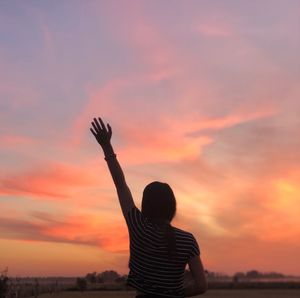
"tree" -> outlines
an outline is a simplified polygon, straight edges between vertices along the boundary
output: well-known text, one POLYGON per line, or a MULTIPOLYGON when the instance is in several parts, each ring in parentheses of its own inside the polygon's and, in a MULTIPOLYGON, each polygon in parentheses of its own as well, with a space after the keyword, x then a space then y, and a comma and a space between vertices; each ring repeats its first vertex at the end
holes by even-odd
POLYGON ((5 298, 9 290, 9 278, 7 277, 8 271, 8 266, 6 269, 1 272, 0 273, 0 298, 5 298))
POLYGON ((101 274, 100 272, 97 276, 97 282, 99 283, 103 283, 104 281, 102 277, 101 278, 101 274))
POLYGON ((256 278, 260 277, 261 274, 256 270, 250 270, 252 271, 248 271, 246 274, 246 277, 249 278, 256 278))
POLYGON ((125 283, 127 278, 124 274, 123 276, 121 276, 115 279, 115 282, 120 283, 125 283))
POLYGON ((107 270, 103 272, 100 275, 101 279, 102 277, 103 282, 112 282, 116 280, 116 279, 120 277, 120 276, 116 271, 112 270, 107 270))
POLYGON ((92 272, 94 273, 87 273, 86 277, 85 278, 88 282, 92 283, 96 283, 97 281, 97 272, 92 272))
POLYGON ((243 272, 236 272, 234 275, 234 277, 240 279, 241 278, 245 278, 245 273, 243 272))
POLYGON ((78 290, 83 291, 85 291, 87 288, 87 282, 85 278, 80 278, 78 277, 76 281, 76 283, 78 290))
POLYGON ((0 276, 0 298, 5 298, 7 294, 8 290, 8 285, 9 279, 6 275, 2 274, 0 276))

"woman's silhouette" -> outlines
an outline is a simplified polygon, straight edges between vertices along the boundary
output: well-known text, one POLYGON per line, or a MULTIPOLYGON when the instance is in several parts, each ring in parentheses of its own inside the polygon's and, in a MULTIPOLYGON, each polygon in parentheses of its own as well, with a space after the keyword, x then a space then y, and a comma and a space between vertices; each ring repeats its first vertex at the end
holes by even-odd
POLYGON ((91 130, 97 141, 101 146, 116 188, 122 211, 129 231, 130 245, 129 273, 126 284, 137 289, 137 297, 169 297, 176 298, 189 297, 205 293, 207 288, 207 284, 202 263, 200 257, 200 253, 198 244, 192 233, 187 232, 175 227, 170 224, 176 212, 176 200, 172 190, 168 184, 156 181, 151 183, 146 186, 143 192, 142 207, 141 211, 136 207, 129 188, 127 185, 123 172, 114 152, 111 142, 112 130, 109 124, 105 126, 101 118, 94 118, 91 130), (184 279, 185 267, 188 264, 194 280, 194 284, 184 287, 184 279))

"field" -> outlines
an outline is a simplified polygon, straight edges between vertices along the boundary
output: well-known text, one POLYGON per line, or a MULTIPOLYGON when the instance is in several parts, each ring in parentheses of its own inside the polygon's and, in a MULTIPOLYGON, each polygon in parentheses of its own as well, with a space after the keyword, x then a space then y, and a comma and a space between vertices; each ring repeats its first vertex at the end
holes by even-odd
MULTIPOLYGON (((252 289, 250 290, 210 290, 203 295, 196 296, 194 297, 219 298, 280 298, 296 298, 300 297, 300 290, 296 289, 288 289, 284 290, 280 289, 272 290, 266 289, 260 290, 252 289)), ((40 298, 102 298, 135 298, 135 293, 131 291, 100 291, 98 292, 61 292, 60 294, 56 295, 47 294, 39 295, 40 298)))

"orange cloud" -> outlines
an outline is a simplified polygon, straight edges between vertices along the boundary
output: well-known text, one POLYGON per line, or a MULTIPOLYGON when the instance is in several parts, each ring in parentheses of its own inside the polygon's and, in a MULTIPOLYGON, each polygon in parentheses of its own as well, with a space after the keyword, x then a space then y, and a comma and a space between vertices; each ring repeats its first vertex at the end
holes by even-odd
POLYGON ((140 125, 127 122, 120 129, 128 146, 120 149, 124 162, 137 163, 172 161, 176 162, 183 159, 194 159, 201 154, 203 148, 213 143, 214 139, 210 131, 214 131, 232 127, 240 124, 273 115, 273 111, 267 110, 263 110, 249 113, 242 112, 223 117, 211 119, 195 119, 186 117, 178 118, 172 118, 165 115, 164 117, 158 116, 153 125, 144 125, 141 132, 140 125))
POLYGON ((63 276, 83 276, 88 272, 101 272, 105 270, 112 269, 116 270, 122 274, 128 273, 128 253, 112 253, 102 250, 95 246, 81 245, 69 243, 40 241, 6 240, 0 239, 1 252, 4 257, 4 264, 9 265, 9 272, 11 276, 63 276))
POLYGON ((32 212, 30 217, 34 218, 29 220, 6 217, 0 217, 0 230, 2 239, 8 239, 43 242, 55 242, 81 244, 92 246, 96 246, 106 251, 119 253, 128 251, 129 243, 127 230, 124 219, 120 220, 122 216, 115 218, 115 223, 111 227, 111 221, 113 217, 108 213, 101 212, 101 217, 98 215, 77 213, 75 216, 71 214, 63 217, 60 214, 55 216, 45 212, 32 212))
POLYGON ((297 239, 300 237, 300 220, 299 216, 300 212, 300 191, 299 187, 300 183, 300 170, 296 171, 289 171, 283 175, 279 175, 270 180, 268 191, 265 195, 268 199, 263 203, 266 209, 264 216, 259 217, 256 224, 257 228, 259 225, 259 233, 256 235, 263 240, 272 242, 283 241, 292 245, 298 243, 297 239))
POLYGON ((299 265, 295 263, 295 259, 299 258, 299 243, 293 245, 287 244, 282 241, 277 241, 272 243, 247 235, 242 235, 239 237, 225 237, 210 235, 204 231, 195 234, 199 242, 202 257, 206 269, 214 271, 228 273, 232 274, 238 271, 246 271, 254 269, 264 272, 267 271, 274 271, 297 275, 299 274, 299 265))
POLYGON ((119 150, 125 160, 134 163, 164 161, 189 158, 195 158, 201 151, 203 147, 213 142, 213 136, 209 133, 203 134, 203 130, 221 130, 245 122, 269 116, 274 112, 274 106, 263 108, 257 111, 257 107, 250 109, 248 104, 247 109, 233 112, 226 116, 212 117, 201 115, 198 111, 201 107, 200 97, 212 97, 217 95, 212 91, 214 87, 203 74, 195 78, 188 70, 185 78, 186 65, 193 65, 194 61, 187 58, 182 59, 166 40, 158 29, 143 14, 140 4, 134 3, 131 8, 125 7, 120 16, 120 29, 124 34, 129 46, 134 48, 143 59, 144 64, 151 70, 119 79, 115 79, 109 82, 102 88, 89 89, 89 99, 82 114, 76 119, 72 128, 73 143, 79 144, 85 133, 89 135, 88 128, 97 110, 102 112, 98 116, 107 116, 110 124, 120 129, 122 141, 127 144, 133 144, 119 150), (174 75, 169 77, 180 92, 175 98, 159 101, 157 105, 136 99, 130 100, 125 96, 127 92, 136 93, 135 89, 141 86, 147 86, 149 82, 167 78, 169 73, 174 75), (199 136, 195 139, 184 139, 190 136, 199 136), (133 122, 133 109, 140 112, 135 113, 133 122), (142 144, 144 150, 139 150, 142 144), (123 19, 126 15, 126 23, 123 19), (143 127, 143 133, 139 128, 143 127), (158 130, 160 135, 156 135, 158 130))
MULTIPOLYGON (((293 130, 288 133, 287 129, 270 126, 270 122, 264 120, 264 124, 250 123, 241 127, 235 127, 223 132, 224 136, 220 135, 206 152, 206 163, 215 171, 211 173, 219 172, 219 175, 211 175, 207 172, 210 179, 203 179, 200 173, 202 169, 198 168, 198 185, 194 183, 191 191, 186 190, 188 196, 193 198, 193 202, 197 207, 193 208, 194 218, 198 218, 201 227, 213 234, 229 238, 251 237, 267 243, 274 243, 281 242, 287 245, 295 245, 300 235, 299 206, 299 187, 297 187, 300 183, 298 155, 299 149, 299 144, 291 138, 293 130), (209 153, 210 149, 214 154, 209 153), (194 195, 198 192, 198 196, 194 195)), ((194 175, 188 172, 188 177, 197 177, 196 167, 194 175)))
POLYGON ((44 162, 29 170, 27 172, 3 175, 0 179, 0 194, 11 195, 29 196, 41 199, 63 200, 72 197, 80 187, 85 187, 94 185, 99 179, 96 174, 92 170, 92 168, 86 168, 65 163, 56 163, 44 162))
POLYGON ((191 135, 195 135, 195 131, 201 131, 220 130, 244 123, 250 121, 274 115, 274 109, 261 109, 256 111, 238 111, 229 115, 222 117, 211 119, 205 119, 193 122, 191 121, 189 130, 191 130, 191 135))

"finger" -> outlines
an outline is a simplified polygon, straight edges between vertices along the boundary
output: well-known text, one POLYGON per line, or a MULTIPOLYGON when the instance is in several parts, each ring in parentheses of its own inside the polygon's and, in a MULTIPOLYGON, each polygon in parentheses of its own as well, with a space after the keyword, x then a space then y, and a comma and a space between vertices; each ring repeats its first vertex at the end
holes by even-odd
POLYGON ((100 117, 98 118, 101 124, 102 129, 106 132, 107 132, 106 128, 101 118, 100 117))
POLYGON ((92 132, 95 137, 96 138, 97 138, 97 134, 94 132, 92 128, 90 128, 91 133, 92 132))
POLYGON ((110 125, 108 124, 107 124, 109 136, 111 137, 112 133, 112 130, 110 125))
MULTIPOLYGON (((96 132, 98 130, 100 132, 102 130, 96 118, 94 118, 94 121, 97 127, 97 128, 96 132)), ((92 122, 92 124, 93 124, 93 123, 92 122)))
POLYGON ((95 132, 99 133, 99 130, 93 122, 92 123, 92 124, 94 128, 95 132))

